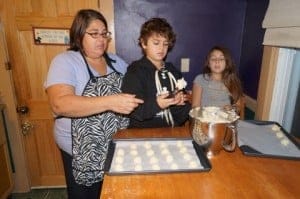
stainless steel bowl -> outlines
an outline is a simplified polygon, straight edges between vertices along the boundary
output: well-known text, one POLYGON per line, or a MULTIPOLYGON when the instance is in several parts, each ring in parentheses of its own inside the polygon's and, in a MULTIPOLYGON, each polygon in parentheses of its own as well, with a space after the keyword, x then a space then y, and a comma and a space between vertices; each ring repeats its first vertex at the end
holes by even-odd
MULTIPOLYGON (((228 121, 217 120, 213 121, 209 121, 203 117, 205 108, 197 107, 191 110, 189 114, 190 118, 190 132, 195 142, 199 145, 204 149, 208 156, 212 156, 218 154, 223 148, 227 151, 234 151, 236 144, 236 122, 238 118, 229 118, 233 116, 228 115, 228 121)), ((214 109, 218 111, 218 108, 214 109)))

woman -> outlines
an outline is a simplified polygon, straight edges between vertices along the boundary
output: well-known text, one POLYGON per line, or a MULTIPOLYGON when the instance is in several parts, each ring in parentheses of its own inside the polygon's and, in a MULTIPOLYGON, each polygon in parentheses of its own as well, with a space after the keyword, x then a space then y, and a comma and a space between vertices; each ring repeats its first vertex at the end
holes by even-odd
POLYGON ((84 9, 79 11, 75 17, 70 30, 70 48, 66 51, 56 56, 52 61, 45 84, 46 91, 48 95, 50 105, 56 117, 54 128, 55 134, 55 139, 62 153, 68 193, 68 198, 93 199, 99 198, 103 176, 103 169, 109 142, 113 135, 118 129, 127 127, 128 123, 128 119, 124 118, 121 114, 128 114, 134 110, 142 100, 135 98, 135 95, 121 93, 120 88, 123 75, 126 71, 127 64, 122 59, 115 55, 106 53, 106 51, 111 34, 108 30, 106 20, 102 14, 97 11, 88 9, 84 9))

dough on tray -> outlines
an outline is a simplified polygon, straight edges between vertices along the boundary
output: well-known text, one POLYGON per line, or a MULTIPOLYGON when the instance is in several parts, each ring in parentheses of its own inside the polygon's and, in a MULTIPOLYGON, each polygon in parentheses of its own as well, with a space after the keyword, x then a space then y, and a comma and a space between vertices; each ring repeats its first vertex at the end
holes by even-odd
POLYGON ((171 163, 173 160, 174 159, 172 155, 167 155, 166 157, 166 161, 167 163, 171 163))
POLYGON ((174 170, 178 169, 178 165, 176 163, 172 163, 171 165, 171 169, 174 170))
POLYGON ((285 138, 281 140, 281 144, 284 146, 287 146, 288 145, 290 141, 286 138, 285 138))
POLYGON ((137 149, 137 145, 135 143, 131 143, 133 144, 130 144, 130 149, 135 149, 133 150, 137 149))
POLYGON ((187 160, 191 160, 191 155, 188 153, 184 153, 183 156, 184 159, 187 160))
POLYGON ((283 138, 284 136, 283 132, 281 131, 277 131, 276 133, 276 137, 279 138, 283 138))
POLYGON ((189 164, 189 168, 196 168, 197 166, 198 165, 196 161, 190 161, 189 164))
POLYGON ((160 148, 162 149, 167 148, 167 144, 165 142, 161 142, 159 145, 160 148))
POLYGON ((273 124, 271 128, 273 131, 280 131, 280 127, 276 124, 273 124))
POLYGON ((158 164, 154 164, 153 166, 152 164, 152 169, 155 170, 160 170, 160 166, 158 164))
POLYGON ((144 144, 144 146, 146 149, 150 149, 152 146, 153 145, 149 142, 147 140, 144 144))
MULTIPOLYGON (((159 172, 163 170, 168 171, 174 171, 182 169, 190 169, 192 170, 201 167, 201 163, 195 160, 193 150, 191 150, 191 146, 189 141, 179 139, 177 140, 166 141, 164 140, 159 140, 155 142, 146 140, 141 142, 130 142, 126 145, 120 145, 116 149, 112 167, 113 171, 118 172, 124 172, 128 171, 139 172, 150 171, 155 172, 159 172)), ((288 140, 286 141, 282 141, 281 144, 285 146, 288 144, 288 140)), ((275 136, 278 131, 273 135, 275 136)))
POLYGON ((122 165, 118 164, 116 164, 115 167, 114 167, 116 171, 123 171, 124 170, 122 165))
POLYGON ((146 152, 147 156, 151 157, 152 156, 154 155, 154 151, 152 149, 148 149, 146 152))
POLYGON ((133 157, 134 156, 138 155, 138 151, 136 150, 131 150, 130 153, 133 157))
POLYGON ((136 166, 135 164, 134 170, 137 171, 142 171, 143 169, 142 165, 141 164, 137 164, 136 166))
POLYGON ((164 148, 161 152, 161 154, 166 155, 170 154, 169 150, 166 148, 164 148))
POLYGON ((183 154, 187 152, 187 148, 183 146, 182 148, 181 146, 179 150, 181 154, 182 152, 183 154))
POLYGON ((158 160, 156 157, 152 156, 149 161, 151 164, 155 164, 159 161, 158 160))
POLYGON ((116 156, 116 160, 115 158, 116 163, 121 164, 122 164, 124 160, 123 156, 116 156))
POLYGON ((142 160, 141 157, 137 156, 133 159, 133 160, 135 164, 141 164, 142 160))
POLYGON ((182 140, 178 140, 176 143, 177 147, 182 147, 183 145, 184 147, 183 142, 182 140))
POLYGON ((118 149, 116 154, 119 156, 124 156, 125 153, 123 149, 118 149))

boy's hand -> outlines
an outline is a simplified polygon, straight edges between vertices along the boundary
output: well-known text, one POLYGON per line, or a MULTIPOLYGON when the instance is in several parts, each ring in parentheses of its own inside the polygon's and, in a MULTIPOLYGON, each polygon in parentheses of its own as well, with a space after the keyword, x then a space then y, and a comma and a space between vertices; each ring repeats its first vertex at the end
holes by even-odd
POLYGON ((176 104, 180 101, 177 99, 176 98, 176 97, 169 98, 169 93, 165 93, 167 94, 162 94, 158 96, 157 96, 156 100, 157 98, 157 102, 158 104, 161 109, 165 109, 172 105, 176 104))

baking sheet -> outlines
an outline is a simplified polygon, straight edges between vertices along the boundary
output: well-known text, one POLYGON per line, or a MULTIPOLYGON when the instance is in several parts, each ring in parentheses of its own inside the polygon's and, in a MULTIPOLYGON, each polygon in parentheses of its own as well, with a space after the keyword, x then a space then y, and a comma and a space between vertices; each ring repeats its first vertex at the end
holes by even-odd
POLYGON ((115 139, 110 144, 108 157, 106 163, 106 170, 107 174, 116 175, 129 174, 165 173, 176 172, 196 172, 208 171, 211 169, 211 165, 199 146, 191 139, 155 138, 148 139, 115 139))
POLYGON ((245 155, 266 157, 277 158, 292 159, 296 159, 300 160, 300 146, 295 139, 282 128, 278 123, 269 121, 245 120, 239 120, 237 125, 238 133, 238 145, 241 150, 245 155))

